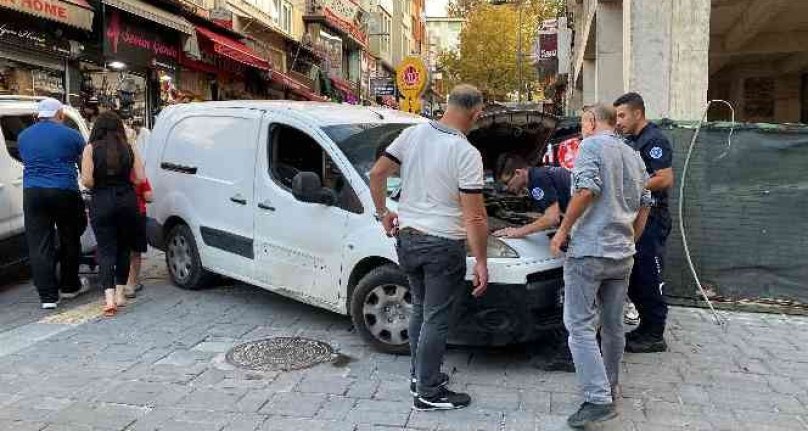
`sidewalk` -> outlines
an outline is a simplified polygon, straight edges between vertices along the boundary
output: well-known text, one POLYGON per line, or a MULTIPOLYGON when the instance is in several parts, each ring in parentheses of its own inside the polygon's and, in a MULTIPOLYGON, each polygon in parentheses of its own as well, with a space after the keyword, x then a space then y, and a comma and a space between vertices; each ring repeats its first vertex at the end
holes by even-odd
MULTIPOLYGON (((472 393, 473 407, 461 411, 424 413, 412 412, 408 386, 408 358, 379 354, 369 350, 352 330, 348 318, 303 305, 254 287, 237 285, 189 293, 169 285, 159 256, 149 260, 149 277, 142 295, 113 319, 100 319, 100 292, 93 292, 51 314, 40 311, 33 287, 26 283, 0 290, 0 430, 217 430, 497 430, 567 430, 566 419, 580 404, 574 374, 546 373, 533 369, 521 349, 450 349, 445 369, 452 374, 452 387, 472 393), (354 360, 339 366, 327 364, 301 371, 261 373, 236 370, 223 360, 224 352, 237 343, 280 335, 301 335, 325 341, 354 360)), ((808 431, 808 318, 732 313, 726 332, 713 324, 704 310, 676 308, 671 311, 670 353, 626 356, 623 376, 624 394, 620 418, 602 429, 629 431, 686 430, 808 431)))

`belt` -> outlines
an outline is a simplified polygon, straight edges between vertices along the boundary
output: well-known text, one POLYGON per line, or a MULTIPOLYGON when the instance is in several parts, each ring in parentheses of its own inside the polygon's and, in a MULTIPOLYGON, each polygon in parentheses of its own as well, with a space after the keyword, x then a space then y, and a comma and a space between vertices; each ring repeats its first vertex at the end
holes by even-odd
POLYGON ((424 236, 428 235, 428 234, 416 229, 409 227, 405 227, 401 229, 400 228, 399 233, 402 234, 417 235, 424 236))

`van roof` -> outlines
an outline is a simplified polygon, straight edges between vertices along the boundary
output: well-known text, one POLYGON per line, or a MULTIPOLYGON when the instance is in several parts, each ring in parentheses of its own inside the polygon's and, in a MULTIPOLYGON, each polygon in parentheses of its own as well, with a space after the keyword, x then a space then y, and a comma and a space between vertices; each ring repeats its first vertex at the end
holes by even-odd
POLYGON ((193 110, 206 107, 213 108, 233 108, 254 109, 268 111, 287 111, 310 123, 314 123, 320 126, 326 126, 342 124, 381 123, 415 123, 427 121, 425 118, 400 111, 384 108, 322 102, 310 102, 279 100, 271 101, 249 101, 239 100, 236 101, 198 102, 180 105, 174 105, 168 108, 173 111, 193 110))

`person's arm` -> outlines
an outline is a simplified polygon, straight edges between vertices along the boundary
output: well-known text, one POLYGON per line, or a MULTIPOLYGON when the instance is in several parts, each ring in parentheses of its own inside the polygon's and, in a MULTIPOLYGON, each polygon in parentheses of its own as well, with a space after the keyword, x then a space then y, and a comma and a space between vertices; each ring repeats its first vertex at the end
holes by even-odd
POLYGON ((84 186, 88 188, 94 188, 94 176, 93 153, 93 149, 92 145, 86 145, 84 148, 81 161, 81 181, 84 186))
POLYGON ((600 177, 600 151, 594 142, 585 140, 581 145, 572 176, 572 185, 573 195, 561 224, 551 242, 551 250, 554 255, 558 256, 567 240, 571 230, 577 221, 585 212, 601 192, 602 181, 600 177))
POLYGON ((673 186, 674 182, 674 175, 673 168, 665 168, 654 172, 653 176, 651 176, 646 185, 649 190, 654 192, 668 190, 673 186))
POLYGON ((482 193, 469 193, 461 192, 460 199, 464 223, 466 230, 468 243, 471 254, 475 259, 474 276, 474 289, 471 294, 476 297, 482 296, 488 288, 487 252, 488 230, 488 218, 482 193))
POLYGON ((642 235, 644 231, 647 220, 650 213, 650 207, 642 206, 639 211, 637 216, 634 221, 633 225, 634 235, 634 240, 635 244, 639 240, 642 235))
POLYGON ((133 161, 134 183, 136 185, 142 183, 146 178, 145 171, 145 167, 142 158, 138 149, 136 145, 130 145, 134 159, 133 161))
POLYGON ((507 228, 497 231, 494 235, 499 237, 514 238, 522 238, 530 235, 534 233, 554 228, 558 226, 561 220, 561 215, 559 203, 557 202, 549 206, 542 215, 542 216, 531 223, 518 228, 507 228))
POLYGON ((663 136, 658 136, 643 147, 643 158, 649 171, 653 172, 646 184, 646 188, 652 192, 664 191, 670 189, 674 184, 674 174, 672 166, 673 156, 673 151, 669 141, 663 136))
POLYGON ((143 198, 145 202, 150 203, 153 201, 153 192, 150 183, 147 178, 145 178, 143 184, 142 182, 141 186, 143 190, 143 198))
POLYGON ((591 190, 582 188, 574 194, 569 204, 568 209, 563 221, 558 229, 551 242, 551 249, 554 255, 559 255, 563 246, 567 239, 571 230, 575 223, 592 203, 597 195, 591 190))
POLYGON ((397 216, 394 212, 388 210, 386 205, 387 199, 387 179, 398 170, 399 166, 392 158, 383 155, 377 161, 369 173, 369 180, 371 193, 375 208, 375 214, 379 215, 383 215, 382 222, 386 233, 390 236, 395 234, 395 220, 397 216))

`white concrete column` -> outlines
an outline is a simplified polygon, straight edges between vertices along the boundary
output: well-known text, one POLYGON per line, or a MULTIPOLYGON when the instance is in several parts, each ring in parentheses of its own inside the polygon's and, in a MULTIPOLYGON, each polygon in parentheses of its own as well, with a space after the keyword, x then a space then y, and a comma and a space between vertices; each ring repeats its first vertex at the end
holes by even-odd
POLYGON ((596 60, 592 60, 584 59, 582 69, 582 80, 583 84, 582 93, 582 103, 581 107, 596 103, 598 100, 596 91, 597 83, 596 64, 596 60))
POLYGON ((598 3, 595 21, 595 41, 596 45, 595 74, 595 97, 598 102, 611 103, 623 93, 623 14, 621 2, 598 3))
POLYGON ((642 95, 646 105, 646 113, 649 118, 660 118, 669 116, 671 65, 671 9, 673 0, 623 0, 623 52, 624 56, 623 85, 624 92, 634 91, 642 95))
POLYGON ((679 120, 696 120, 700 118, 707 99, 707 94, 709 79, 709 69, 708 65, 711 0, 674 0, 671 6, 671 50, 670 73, 670 97, 668 117, 679 120))

